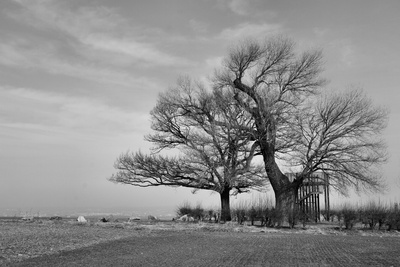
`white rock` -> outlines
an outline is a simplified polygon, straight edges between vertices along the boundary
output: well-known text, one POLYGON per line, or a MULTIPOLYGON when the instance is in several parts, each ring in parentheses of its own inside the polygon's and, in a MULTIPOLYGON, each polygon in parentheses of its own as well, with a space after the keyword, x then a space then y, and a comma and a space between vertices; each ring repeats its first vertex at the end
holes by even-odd
POLYGON ((154 216, 150 215, 148 216, 148 220, 154 221, 158 220, 158 218, 154 216))
POLYGON ((78 222, 82 223, 86 223, 88 221, 83 217, 85 216, 79 216, 77 219, 78 222))

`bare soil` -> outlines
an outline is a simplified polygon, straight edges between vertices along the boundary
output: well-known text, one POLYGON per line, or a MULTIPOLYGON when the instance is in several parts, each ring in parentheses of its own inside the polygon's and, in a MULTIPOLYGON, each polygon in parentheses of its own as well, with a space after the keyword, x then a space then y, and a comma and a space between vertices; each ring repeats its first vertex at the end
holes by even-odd
POLYGON ((400 258, 400 232, 371 231, 361 229, 342 231, 331 225, 313 225, 303 229, 280 229, 242 226, 232 223, 223 225, 204 223, 142 222, 130 223, 93 223, 81 224, 69 221, 54 222, 50 221, 35 221, 31 222, 13 221, 0 221, 0 266, 11 266, 176 266, 373 266, 399 266, 400 258))

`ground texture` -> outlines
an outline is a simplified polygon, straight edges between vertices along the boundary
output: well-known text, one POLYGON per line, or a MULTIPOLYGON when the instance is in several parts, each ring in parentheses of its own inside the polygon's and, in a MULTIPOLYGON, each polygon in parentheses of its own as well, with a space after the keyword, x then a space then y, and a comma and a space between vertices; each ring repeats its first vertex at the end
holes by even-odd
POLYGON ((400 266, 400 236, 397 232, 391 233, 376 231, 341 231, 328 228, 310 227, 305 230, 273 229, 230 225, 194 224, 91 224, 81 225, 74 223, 4 223, 0 224, 1 259, 0 264, 7 266, 166 266, 400 266))

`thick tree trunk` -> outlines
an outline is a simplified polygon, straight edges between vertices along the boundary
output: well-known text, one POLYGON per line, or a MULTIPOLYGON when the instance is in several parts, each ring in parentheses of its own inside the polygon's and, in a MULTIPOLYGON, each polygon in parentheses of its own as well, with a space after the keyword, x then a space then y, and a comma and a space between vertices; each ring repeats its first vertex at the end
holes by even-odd
POLYGON ((297 217, 297 210, 295 201, 296 190, 294 185, 290 184, 285 186, 279 190, 275 190, 275 196, 277 216, 276 220, 277 226, 282 226, 285 224, 290 227, 294 227, 298 218, 297 217))
POLYGON ((253 99, 257 106, 255 107, 251 107, 238 98, 236 98, 239 104, 251 113, 255 121, 257 133, 257 138, 263 158, 267 175, 275 194, 276 206, 276 216, 275 221, 278 226, 282 226, 283 222, 287 222, 291 225, 290 218, 291 219, 290 215, 294 213, 295 201, 295 187, 289 180, 287 176, 283 174, 276 162, 275 153, 276 149, 275 144, 276 140, 277 126, 275 111, 268 106, 265 98, 257 93, 253 87, 249 87, 242 83, 241 78, 236 78, 234 82, 235 87, 253 99))
POLYGON ((260 142, 264 160, 265 168, 267 175, 275 194, 275 212, 274 224, 278 226, 282 226, 285 224, 291 226, 293 226, 295 222, 295 207, 296 185, 290 182, 287 176, 283 174, 276 162, 275 157, 274 146, 264 140, 260 140, 264 142, 260 142))
POLYGON ((221 221, 225 222, 227 221, 231 221, 230 201, 230 188, 226 188, 220 193, 221 205, 221 221))

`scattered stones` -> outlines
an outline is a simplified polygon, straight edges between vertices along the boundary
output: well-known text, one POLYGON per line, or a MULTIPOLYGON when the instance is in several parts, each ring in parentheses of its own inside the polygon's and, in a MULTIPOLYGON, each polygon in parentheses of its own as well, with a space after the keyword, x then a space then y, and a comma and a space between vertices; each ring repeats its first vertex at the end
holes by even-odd
POLYGON ((194 218, 186 214, 187 215, 184 215, 177 219, 179 221, 181 221, 194 222, 194 218))
POLYGON ((148 220, 152 221, 156 221, 159 219, 157 217, 150 215, 148 216, 148 220))
POLYGON ((26 216, 22 217, 22 220, 25 221, 33 221, 34 219, 33 215, 24 215, 26 216))
POLYGON ((79 216, 77 219, 78 222, 81 223, 87 223, 87 221, 84 216, 79 216))
POLYGON ((138 221, 142 220, 138 217, 130 217, 128 221, 129 222, 138 221))
POLYGON ((108 222, 108 220, 107 219, 103 217, 104 218, 102 218, 98 221, 103 222, 108 222))

